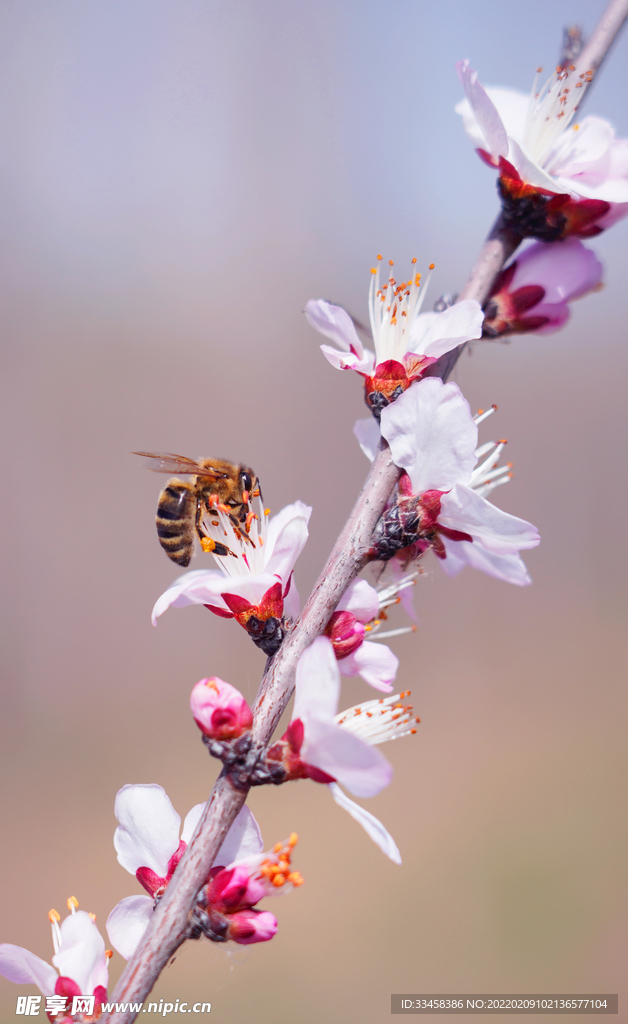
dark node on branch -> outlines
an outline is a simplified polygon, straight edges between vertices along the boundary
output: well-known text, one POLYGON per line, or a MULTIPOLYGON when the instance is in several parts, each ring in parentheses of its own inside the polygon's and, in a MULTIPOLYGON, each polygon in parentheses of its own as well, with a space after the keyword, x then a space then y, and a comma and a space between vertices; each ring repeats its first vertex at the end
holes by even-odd
POLYGON ((219 741, 205 735, 201 738, 211 756, 223 761, 224 771, 236 789, 247 790, 253 786, 269 784, 278 785, 285 780, 285 770, 282 765, 266 760, 267 748, 254 745, 251 732, 246 732, 235 740, 219 741))
POLYGON ((378 423, 380 422, 382 410, 401 395, 404 390, 400 384, 389 397, 385 395, 380 391, 374 391, 369 393, 365 392, 365 403, 378 423))
POLYGON ((246 628, 254 643, 268 656, 274 655, 280 647, 285 635, 284 621, 272 616, 264 620, 259 619, 255 615, 247 619, 246 628))
POLYGON ((504 224, 521 238, 534 237, 549 242, 562 238, 567 224, 567 219, 561 212, 548 209, 549 197, 536 192, 521 196, 516 196, 512 194, 501 176, 496 183, 501 197, 504 224))
POLYGON ((189 913, 189 938, 196 940, 203 936, 214 942, 228 942, 228 923, 223 916, 207 910, 207 903, 205 895, 205 887, 198 895, 196 904, 189 913))
POLYGON ((442 312, 455 304, 458 298, 458 293, 442 293, 435 302, 433 308, 435 312, 442 312))
POLYGON ((421 525, 421 510, 418 497, 404 498, 397 495, 394 502, 383 514, 376 526, 372 537, 371 558, 375 560, 388 561, 400 551, 409 547, 419 540, 419 532, 421 525))

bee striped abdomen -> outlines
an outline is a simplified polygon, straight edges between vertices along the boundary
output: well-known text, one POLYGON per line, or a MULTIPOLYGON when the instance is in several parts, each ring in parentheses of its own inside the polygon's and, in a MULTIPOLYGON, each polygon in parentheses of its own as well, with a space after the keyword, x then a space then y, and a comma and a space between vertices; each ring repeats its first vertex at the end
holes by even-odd
POLYGON ((160 494, 156 519, 157 532, 161 546, 171 560, 184 567, 188 565, 192 556, 194 545, 196 513, 196 497, 194 488, 189 484, 173 479, 160 494))

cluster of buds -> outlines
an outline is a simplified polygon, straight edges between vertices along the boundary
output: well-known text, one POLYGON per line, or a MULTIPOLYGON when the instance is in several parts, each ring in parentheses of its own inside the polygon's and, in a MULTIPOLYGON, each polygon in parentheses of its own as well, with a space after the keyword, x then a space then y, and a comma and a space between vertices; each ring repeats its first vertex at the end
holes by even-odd
POLYGON ((191 915, 191 938, 197 938, 203 935, 215 942, 234 941, 239 944, 249 944, 270 940, 277 932, 277 921, 272 913, 255 909, 255 905, 263 898, 300 886, 304 880, 299 872, 292 870, 291 861, 292 851, 299 837, 293 833, 285 842, 276 844, 272 851, 249 859, 228 868, 214 867, 210 873, 210 879, 198 895, 196 905, 191 915))

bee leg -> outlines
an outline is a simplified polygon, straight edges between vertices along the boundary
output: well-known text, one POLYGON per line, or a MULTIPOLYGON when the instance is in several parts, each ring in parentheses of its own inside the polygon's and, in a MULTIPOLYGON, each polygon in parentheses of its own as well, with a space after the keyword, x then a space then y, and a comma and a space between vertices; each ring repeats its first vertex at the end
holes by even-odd
POLYGON ((204 552, 211 553, 220 556, 232 555, 234 554, 228 546, 205 536, 199 536, 201 546, 204 552))

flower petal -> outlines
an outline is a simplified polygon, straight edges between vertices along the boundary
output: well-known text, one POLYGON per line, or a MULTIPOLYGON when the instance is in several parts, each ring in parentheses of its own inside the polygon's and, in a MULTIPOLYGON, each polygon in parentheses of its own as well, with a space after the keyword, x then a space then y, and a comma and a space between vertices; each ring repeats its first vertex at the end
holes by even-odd
POLYGON ((499 554, 510 554, 519 550, 536 547, 540 541, 539 533, 532 524, 509 514, 493 505, 470 488, 457 483, 441 500, 441 510, 438 520, 439 525, 470 534, 473 538, 473 544, 482 546, 485 550, 499 554))
POLYGON ((108 972, 106 967, 105 944, 94 920, 84 911, 79 910, 65 918, 61 923, 60 928, 62 941, 59 951, 51 960, 61 976, 71 978, 79 987, 80 992, 84 994, 92 994, 97 986, 101 985, 106 988, 108 980, 108 972))
POLYGON ((308 523, 313 509, 300 501, 297 501, 283 509, 270 520, 266 542, 264 569, 266 573, 278 576, 283 582, 287 581, 308 538, 308 523))
POLYGON ((468 404, 455 383, 444 384, 439 378, 431 377, 414 384, 393 403, 382 410, 381 423, 382 434, 389 443, 395 464, 408 472, 415 495, 431 489, 448 490, 455 482, 468 480, 476 460, 474 452, 477 446, 477 429, 468 404))
POLYGON ((389 692, 393 690, 392 682, 396 677, 399 661, 395 654, 386 645, 375 642, 366 641, 351 654, 340 660, 338 664, 341 674, 345 676, 352 676, 359 675, 370 685, 383 692, 389 692))
POLYGON ((188 846, 190 841, 206 807, 206 803, 199 803, 190 810, 186 816, 181 834, 181 840, 188 846))
MULTIPOLYGON (((575 298, 586 293, 598 285, 602 278, 603 268, 595 253, 589 249, 578 239, 572 236, 560 241, 551 243, 536 242, 517 256, 515 273, 508 288, 511 293, 524 286, 539 284, 546 290, 541 305, 561 303, 575 298)), ((534 310, 534 315, 546 315, 538 314, 538 305, 534 310)))
POLYGON ((456 107, 457 112, 462 114, 465 131, 476 145, 481 138, 480 145, 489 151, 494 158, 507 155, 508 147, 506 129, 494 103, 478 80, 477 72, 470 67, 468 59, 455 64, 470 108, 456 107))
POLYGON ((377 592, 365 579, 357 579, 347 589, 336 607, 338 611, 346 610, 352 613, 361 623, 365 624, 376 618, 379 611, 379 597, 377 592))
POLYGON ((356 421, 353 430, 354 434, 357 439, 362 450, 369 460, 373 463, 381 439, 381 435, 379 425, 372 415, 366 419, 360 419, 356 421))
POLYGON ((464 343, 481 337, 484 315, 478 302, 474 300, 462 300, 440 312, 428 312, 420 314, 413 325, 410 334, 409 349, 431 357, 437 358, 464 343))
POLYGON ((393 839, 378 819, 359 805, 349 799, 335 783, 330 783, 328 787, 336 803, 345 810, 362 826, 369 836, 394 863, 401 864, 401 855, 393 839))
POLYGON ((331 720, 337 711, 340 691, 340 674, 331 639, 320 636, 302 654, 297 665, 293 719, 299 718, 306 724, 309 717, 313 715, 331 720))
POLYGON ((134 875, 140 866, 148 867, 160 877, 167 877, 168 862, 179 846, 180 818, 163 788, 155 784, 125 785, 117 794, 115 804, 115 815, 120 824, 114 835, 114 844, 120 864, 134 875))
POLYGON ((303 761, 320 769, 340 782, 355 795, 361 797, 375 796, 391 781, 393 771, 391 766, 382 754, 373 746, 327 719, 310 716, 305 723, 305 738, 300 754, 303 761))
POLYGON ((263 843, 260 830, 257 821, 248 807, 244 806, 238 814, 230 828, 224 841, 215 859, 215 865, 222 865, 230 867, 246 858, 259 854, 263 849, 263 843))
POLYGON ((147 896, 138 895, 125 898, 118 903, 110 913, 106 923, 106 927, 109 938, 114 948, 125 960, 129 960, 134 954, 147 928, 153 913, 153 900, 147 896))
POLYGON ((58 974, 52 966, 28 950, 13 944, 3 943, 0 947, 0 975, 15 983, 22 984, 35 984, 45 996, 54 994, 58 974))
POLYGON ((324 300, 309 300, 306 305, 305 314, 308 321, 316 330, 332 340, 345 352, 353 352, 360 360, 363 355, 363 347, 351 317, 343 308, 332 304, 324 300))
POLYGON ((479 545, 465 541, 459 542, 443 537, 447 557, 438 560, 444 571, 451 576, 456 576, 466 565, 484 572, 498 579, 520 586, 528 585, 531 581, 525 565, 518 554, 497 554, 486 550, 479 545))

